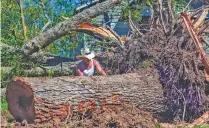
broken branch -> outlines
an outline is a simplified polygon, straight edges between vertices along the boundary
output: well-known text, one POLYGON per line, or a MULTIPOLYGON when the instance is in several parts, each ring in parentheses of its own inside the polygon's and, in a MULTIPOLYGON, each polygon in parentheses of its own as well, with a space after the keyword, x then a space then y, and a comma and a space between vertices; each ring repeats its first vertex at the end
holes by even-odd
POLYGON ((108 26, 105 27, 116 37, 119 42, 119 47, 123 49, 124 48, 124 44, 122 40, 121 41, 121 37, 108 26))
POLYGON ((209 26, 209 20, 207 20, 204 24, 198 31, 198 33, 197 31, 198 35, 202 34, 209 26))
POLYGON ((196 30, 203 24, 206 17, 208 13, 208 9, 209 11, 208 7, 207 9, 204 9, 200 17, 199 19, 198 17, 198 21, 192 26, 194 26, 194 30, 196 30))
POLYGON ((47 31, 42 33, 31 40, 24 45, 22 49, 26 55, 27 53, 28 55, 38 51, 41 49, 46 47, 54 41, 59 38, 68 34, 71 30, 72 29, 79 24, 92 18, 105 12, 116 5, 120 3, 120 1, 104 0, 106 1, 97 4, 75 15, 71 18, 58 24, 52 28, 47 31))

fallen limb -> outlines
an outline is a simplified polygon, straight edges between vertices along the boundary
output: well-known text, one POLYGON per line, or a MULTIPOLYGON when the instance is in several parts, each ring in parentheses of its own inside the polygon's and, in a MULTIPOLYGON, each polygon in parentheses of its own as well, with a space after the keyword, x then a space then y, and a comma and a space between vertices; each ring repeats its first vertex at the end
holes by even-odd
POLYGON ((37 52, 41 49, 46 47, 51 43, 57 39, 67 34, 74 28, 79 24, 90 19, 99 15, 113 7, 121 2, 122 1, 115 0, 117 1, 109 0, 104 0, 106 1, 96 4, 96 5, 84 10, 81 12, 75 15, 71 18, 65 21, 58 24, 52 28, 47 31, 42 33, 31 40, 24 45, 22 49, 26 55, 29 54, 29 55, 35 52, 37 52))
POLYGON ((0 43, 0 45, 1 49, 6 51, 7 52, 14 54, 18 54, 23 55, 23 58, 27 60, 31 60, 35 62, 39 61, 37 60, 48 61, 46 60, 51 58, 46 56, 48 55, 40 52, 33 53, 32 55, 26 55, 22 49, 14 47, 15 46, 11 46, 4 43, 0 43))
MULTIPOLYGON (((22 75, 23 76, 32 76, 30 77, 37 76, 47 76, 51 75, 54 76, 69 75, 74 73, 74 69, 75 69, 76 62, 61 62, 54 66, 39 66, 29 69, 27 69, 23 70, 22 75)), ((1 67, 1 71, 4 71, 4 73, 9 74, 11 73, 9 72, 11 72, 13 68, 11 67, 1 67)))

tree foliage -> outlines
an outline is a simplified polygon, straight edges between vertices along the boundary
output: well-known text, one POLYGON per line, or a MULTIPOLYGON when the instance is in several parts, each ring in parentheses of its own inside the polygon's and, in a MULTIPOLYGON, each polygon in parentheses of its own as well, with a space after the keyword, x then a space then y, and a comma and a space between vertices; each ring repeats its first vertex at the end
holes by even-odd
MULTIPOLYGON (((50 0, 22 0, 22 8, 24 13, 24 17, 25 25, 27 28, 26 35, 29 40, 42 33, 42 32, 47 30, 58 23, 64 20, 61 16, 68 17, 72 17, 74 14, 75 5, 73 1, 63 0, 56 0, 58 1, 50 0), (46 22, 50 22, 48 26, 43 30, 43 27, 48 23, 46 22)), ((21 18, 21 14, 20 1, 18 0, 1 0, 2 8, 1 29, 2 31, 1 42, 13 47, 21 48, 26 42, 24 35, 24 31, 21 18)), ((1 51, 1 67, 10 67, 11 71, 8 72, 2 71, 1 76, 2 86, 6 85, 7 81, 16 76, 28 75, 23 71, 26 69, 38 66, 40 65, 29 60, 25 60, 21 55, 13 54, 9 53, 3 49, 1 51)), ((78 38, 79 34, 77 32, 73 32, 55 41, 48 47, 42 50, 42 52, 50 54, 71 57, 74 51, 77 47, 79 42, 83 40, 82 38, 78 38)))
MULTIPOLYGON (((27 28, 27 33, 26 33, 29 40, 41 33, 43 28, 46 23, 50 21, 50 23, 46 28, 44 31, 50 28, 60 22, 64 20, 61 16, 69 17, 73 16, 75 5, 69 1, 65 0, 60 0, 56 1, 50 0, 22 0, 24 15, 25 20, 25 24, 27 28)), ((24 38, 23 29, 21 21, 21 13, 19 3, 19 1, 13 0, 2 0, 2 36, 2 43, 21 48, 25 42, 24 38)), ((76 47, 77 46, 79 41, 80 41, 79 38, 74 38, 79 34, 75 32, 72 32, 72 33, 58 40, 53 43, 42 52, 47 52, 51 54, 68 56, 68 57, 72 55, 73 51, 76 47), (64 54, 61 54, 61 51, 64 51, 64 54)), ((6 51, 2 51, 2 66, 7 66, 12 65, 11 63, 14 59, 13 55, 9 55, 6 51)))
POLYGON ((130 16, 133 20, 138 21, 140 21, 142 17, 141 13, 142 7, 142 6, 143 5, 139 4, 134 5, 126 4, 122 9, 121 19, 125 21, 128 21, 129 17, 130 16))

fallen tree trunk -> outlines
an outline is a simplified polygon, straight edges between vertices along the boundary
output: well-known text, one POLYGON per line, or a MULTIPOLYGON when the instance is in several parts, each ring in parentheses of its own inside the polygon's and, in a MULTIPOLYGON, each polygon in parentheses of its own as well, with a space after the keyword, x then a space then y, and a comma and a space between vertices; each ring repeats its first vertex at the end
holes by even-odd
POLYGON ((122 104, 126 103, 130 103, 135 105, 139 107, 140 109, 152 112, 157 114, 165 111, 164 104, 165 100, 163 96, 163 90, 161 85, 159 82, 159 78, 158 71, 154 69, 145 69, 140 72, 140 74, 136 73, 120 75, 105 76, 85 77, 64 77, 42 78, 17 78, 12 80, 8 86, 6 95, 8 103, 8 107, 10 112, 14 117, 18 121, 23 121, 25 118, 29 123, 47 121, 54 118, 64 119, 69 116, 72 111, 71 110, 75 111, 82 112, 89 109, 93 110, 98 107, 104 108, 122 104))

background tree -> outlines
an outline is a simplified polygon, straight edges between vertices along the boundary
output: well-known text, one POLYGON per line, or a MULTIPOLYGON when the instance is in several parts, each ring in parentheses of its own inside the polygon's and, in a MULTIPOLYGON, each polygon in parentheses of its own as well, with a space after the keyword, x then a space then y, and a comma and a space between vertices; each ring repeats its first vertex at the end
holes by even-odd
MULTIPOLYGON (((27 41, 31 39, 41 33, 47 30, 56 24, 64 20, 61 16, 70 17, 73 15, 75 7, 72 2, 60 0, 59 1, 47 0, 8 0, 2 0, 2 23, 1 27, 2 33, 1 42, 6 44, 20 49, 24 44, 27 41)), ((2 48, 1 57, 1 67, 10 67, 11 70, 9 72, 2 69, 1 75, 3 76, 1 78, 3 83, 0 85, 5 86, 5 82, 3 81, 7 81, 15 76, 20 76, 24 74, 24 70, 30 67, 34 67, 39 66, 34 62, 27 59, 23 61, 22 55, 14 53, 10 53, 2 48)), ((69 57, 71 56, 80 41, 80 38, 77 38, 78 34, 77 32, 73 32, 57 40, 45 49, 40 50, 44 53, 69 57)))

